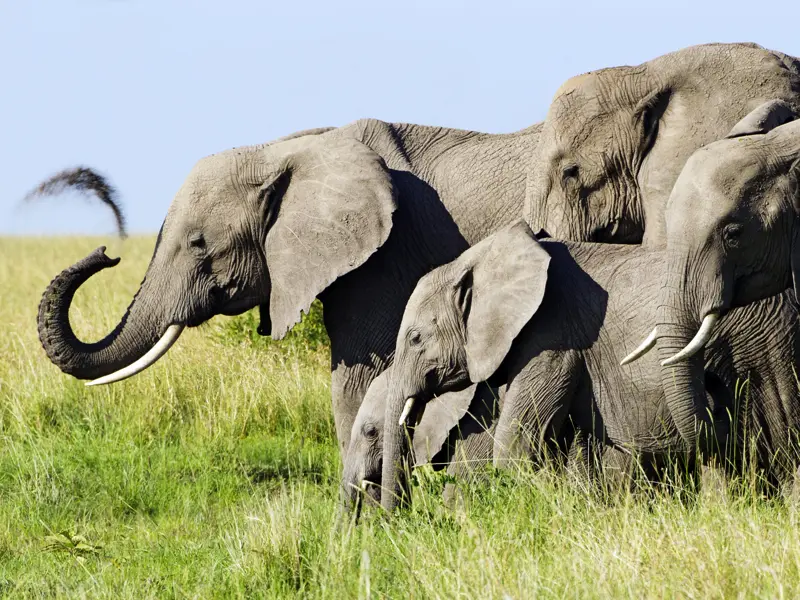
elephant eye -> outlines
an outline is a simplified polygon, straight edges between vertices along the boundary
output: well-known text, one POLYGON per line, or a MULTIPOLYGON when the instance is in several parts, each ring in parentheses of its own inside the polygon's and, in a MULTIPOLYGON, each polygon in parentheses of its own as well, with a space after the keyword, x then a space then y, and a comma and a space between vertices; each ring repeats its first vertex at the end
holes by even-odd
POLYGON ((730 223, 724 227, 722 232, 723 238, 726 244, 731 247, 737 247, 741 239, 744 229, 743 225, 736 223, 730 223))
POLYGON ((418 346, 422 341, 422 337, 419 331, 414 330, 409 333, 408 341, 410 346, 418 346))
POLYGON ((578 178, 579 168, 577 164, 570 164, 572 165, 565 166, 562 171, 562 182, 565 183, 578 178))
POLYGON ((372 423, 365 423, 362 427, 362 432, 365 437, 375 439, 378 435, 378 430, 376 426, 372 423))
POLYGON ((190 249, 196 253, 201 253, 205 251, 206 247, 206 242, 204 237, 202 233, 197 232, 191 235, 188 240, 188 244, 190 249))

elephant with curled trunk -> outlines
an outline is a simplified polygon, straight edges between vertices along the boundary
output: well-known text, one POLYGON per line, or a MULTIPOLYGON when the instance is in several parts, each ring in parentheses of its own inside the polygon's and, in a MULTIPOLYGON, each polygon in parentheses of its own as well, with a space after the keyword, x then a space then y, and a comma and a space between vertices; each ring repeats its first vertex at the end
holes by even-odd
MULTIPOLYGON (((666 274, 659 303, 661 307, 650 340, 657 340, 665 384, 676 421, 687 431, 694 434, 693 424, 703 421, 705 410, 701 382, 694 376, 704 361, 704 347, 727 313, 741 305, 761 312, 757 316, 767 324, 751 341, 755 352, 761 351, 785 327, 798 328, 797 317, 787 324, 771 312, 777 301, 794 306, 800 286, 800 110, 780 99, 773 99, 756 108, 732 128, 727 136, 697 151, 686 164, 672 192, 666 211, 666 274), (773 296, 772 304, 762 300, 773 296)), ((796 404, 800 391, 795 380, 782 391, 784 411, 796 419, 799 413, 796 404)), ((776 367, 796 373, 797 359, 791 355, 782 357, 776 367)), ((654 344, 643 344, 643 352, 654 344)))
POLYGON ((794 108, 800 108, 800 63, 792 57, 751 44, 710 44, 689 47, 654 59, 639 65, 608 68, 571 78, 557 91, 546 118, 526 197, 525 218, 534 231, 543 229, 556 238, 583 241, 648 244, 657 247, 664 243, 664 210, 673 186, 685 162, 695 150, 724 136, 746 114, 766 100, 781 99, 794 108))
POLYGON ((134 374, 156 361, 178 338, 183 328, 197 326, 215 315, 235 315, 259 305, 262 332, 280 339, 318 296, 324 305, 324 322, 331 341, 333 410, 341 448, 349 441, 351 425, 367 387, 389 362, 405 303, 420 275, 458 256, 467 247, 518 216, 523 202, 526 173, 539 131, 538 124, 516 133, 495 135, 434 127, 387 123, 367 119, 340 128, 306 131, 268 144, 229 150, 198 161, 177 193, 164 220, 143 282, 118 326, 106 338, 91 344, 76 339, 68 320, 69 305, 77 288, 92 275, 117 263, 99 250, 58 275, 44 293, 38 317, 39 336, 50 360, 68 374, 97 383, 109 383, 134 374))
MULTIPOLYGON (((658 469, 672 453, 684 455, 684 443, 667 406, 660 368, 654 354, 628 365, 622 358, 646 332, 656 312, 666 255, 637 246, 537 240, 523 221, 504 228, 467 250, 457 259, 422 277, 408 302, 399 331, 386 403, 383 439, 381 505, 390 510, 409 496, 407 476, 416 426, 433 396, 450 395, 482 381, 508 386, 494 434, 493 460, 500 467, 521 459, 540 461, 551 456, 571 456, 576 466, 590 474, 599 466, 595 460, 609 453, 640 455, 646 469, 658 469)), ((800 397, 786 404, 783 392, 796 381, 786 362, 800 356, 800 331, 796 328, 797 306, 768 299, 766 311, 755 305, 732 311, 710 342, 708 361, 700 373, 717 443, 703 449, 703 457, 716 456, 737 468, 743 457, 739 441, 743 434, 757 435, 759 465, 778 483, 788 479, 797 460, 787 435, 800 425, 800 397), (753 375, 745 402, 736 401, 737 382, 753 375), (776 326, 769 340, 759 339, 764 326, 776 326)))

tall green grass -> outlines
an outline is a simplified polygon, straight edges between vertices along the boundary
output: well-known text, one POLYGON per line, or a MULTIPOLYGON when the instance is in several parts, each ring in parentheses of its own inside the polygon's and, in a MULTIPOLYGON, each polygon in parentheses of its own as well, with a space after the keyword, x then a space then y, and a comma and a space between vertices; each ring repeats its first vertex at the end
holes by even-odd
MULTIPOLYGON (((692 491, 611 496, 584 489, 579 482, 547 472, 491 473, 485 482, 465 485, 460 506, 449 510, 441 499, 442 477, 424 470, 418 473, 414 507, 390 520, 370 514, 356 527, 338 521, 339 462, 330 407, 328 356, 318 306, 291 339, 277 343, 256 336, 257 314, 218 319, 185 333, 168 355, 148 371, 112 387, 90 388, 60 373, 45 357, 36 337, 35 322, 40 293, 60 269, 85 255, 103 240, 66 239, 0 239, 0 595, 11 597, 205 598, 210 597, 434 598, 627 597, 797 597, 800 592, 800 544, 797 513, 791 504, 764 500, 747 493, 696 494, 692 491)), ((153 245, 151 237, 114 242, 108 254, 122 254, 122 264, 93 278, 78 294, 71 315, 75 329, 83 339, 99 339, 115 325, 141 280, 153 245)))

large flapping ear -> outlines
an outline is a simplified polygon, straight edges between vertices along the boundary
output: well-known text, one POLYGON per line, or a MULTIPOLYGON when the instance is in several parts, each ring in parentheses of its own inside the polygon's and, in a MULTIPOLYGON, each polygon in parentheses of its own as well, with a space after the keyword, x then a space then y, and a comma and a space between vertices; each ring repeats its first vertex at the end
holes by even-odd
POLYGON ((740 120, 725 137, 730 138, 759 134, 765 134, 779 126, 791 121, 795 120, 798 116, 789 104, 782 100, 776 99, 765 102, 757 107, 740 120))
POLYGON ((450 434, 451 430, 456 427, 469 408, 479 384, 474 384, 461 391, 449 392, 438 396, 426 404, 420 423, 416 426, 413 440, 415 461, 415 465, 426 464, 441 451, 450 434))
POLYGON ((467 252, 471 255, 467 261, 465 274, 459 281, 457 293, 466 317, 466 351, 468 372, 473 383, 486 380, 499 368, 516 337, 540 306, 544 296, 550 256, 536 240, 530 229, 524 221, 519 221, 484 240, 467 252))
POLYGON ((392 225, 392 215, 396 207, 395 192, 389 171, 381 157, 366 145, 354 139, 335 139, 319 136, 313 136, 287 142, 298 147, 285 158, 285 171, 277 190, 277 212, 266 238, 266 257, 271 283, 271 291, 269 311, 272 337, 279 339, 301 318, 301 311, 307 311, 314 298, 338 278, 362 265, 388 238, 392 225))

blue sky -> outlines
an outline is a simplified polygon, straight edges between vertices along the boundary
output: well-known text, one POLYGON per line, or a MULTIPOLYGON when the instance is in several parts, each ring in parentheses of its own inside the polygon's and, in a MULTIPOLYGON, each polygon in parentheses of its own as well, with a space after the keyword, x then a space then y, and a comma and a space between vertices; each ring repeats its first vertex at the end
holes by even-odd
POLYGON ((104 172, 119 190, 132 232, 156 232, 175 193, 197 158, 231 147, 264 142, 299 129, 342 124, 364 117, 499 132, 515 131, 542 119, 555 89, 568 76, 606 66, 634 64, 691 44, 715 41, 753 41, 800 57, 800 2, 682 1, 537 2, 428 0, 348 2, 287 0, 283 2, 134 0, 0 0, 0 234, 112 233, 113 221, 107 210, 72 193, 20 207, 20 198, 41 179, 66 167, 83 164, 104 172))

